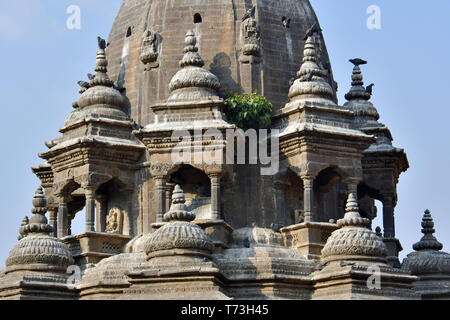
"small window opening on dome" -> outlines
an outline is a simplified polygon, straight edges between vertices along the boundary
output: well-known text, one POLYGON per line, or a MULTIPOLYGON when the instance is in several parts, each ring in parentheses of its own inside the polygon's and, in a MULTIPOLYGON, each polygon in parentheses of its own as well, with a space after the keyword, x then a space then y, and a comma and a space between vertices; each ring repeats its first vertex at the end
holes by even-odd
POLYGON ((130 26, 127 30, 126 37, 130 37, 132 34, 132 29, 130 26))
POLYGON ((291 19, 286 17, 282 17, 282 23, 285 28, 289 28, 290 26, 291 19))
POLYGON ((194 24, 202 23, 202 18, 200 13, 196 13, 194 16, 194 24))

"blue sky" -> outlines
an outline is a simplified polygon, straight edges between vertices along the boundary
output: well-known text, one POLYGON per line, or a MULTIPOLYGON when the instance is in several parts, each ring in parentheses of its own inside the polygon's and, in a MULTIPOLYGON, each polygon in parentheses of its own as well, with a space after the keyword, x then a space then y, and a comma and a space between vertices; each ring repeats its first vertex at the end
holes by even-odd
MULTIPOLYGON (((450 245, 450 233, 445 232, 450 224, 450 201, 446 198, 450 190, 446 182, 450 180, 450 172, 447 168, 450 158, 449 144, 450 132, 450 107, 447 97, 450 68, 449 58, 450 2, 446 0, 435 0, 424 5, 423 1, 401 0, 311 0, 322 26, 335 77, 339 84, 339 99, 341 104, 345 102, 343 96, 349 90, 352 65, 348 62, 349 58, 360 57, 370 61, 363 69, 366 84, 375 83, 373 101, 381 116, 380 121, 389 126, 395 139, 395 146, 406 149, 411 168, 401 176, 398 188, 399 202, 396 211, 396 230, 404 248, 402 256, 412 250, 412 244, 420 239, 420 222, 424 209, 430 209, 436 222, 437 236, 447 250, 450 245), (370 30, 366 27, 367 7, 375 4, 381 8, 381 30, 370 30)), ((0 0, 0 55, 2 66, 0 85, 2 89, 1 108, 3 119, 1 130, 1 173, 0 198, 3 209, 0 226, 0 265, 5 260, 15 243, 20 223, 24 215, 30 215, 32 196, 39 182, 29 168, 41 163, 36 154, 45 150, 44 143, 59 135, 58 130, 72 109, 71 105, 78 97, 76 82, 93 70, 98 35, 107 36, 120 5, 121 0, 0 0), (67 9, 71 4, 81 7, 81 30, 70 30, 66 28, 67 9)), ((374 225, 383 225, 378 217, 374 225)))

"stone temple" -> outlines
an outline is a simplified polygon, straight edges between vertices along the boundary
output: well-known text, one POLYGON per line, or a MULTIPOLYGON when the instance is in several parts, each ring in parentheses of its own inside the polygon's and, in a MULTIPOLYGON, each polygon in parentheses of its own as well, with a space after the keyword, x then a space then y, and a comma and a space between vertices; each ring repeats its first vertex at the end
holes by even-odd
MULTIPOLYGON (((399 262, 398 253, 403 249, 395 233, 394 211, 397 201, 396 187, 400 175, 410 167, 405 152, 393 145, 390 130, 380 122, 376 107, 371 103, 371 86, 365 87, 362 71, 365 61, 355 58, 351 85, 343 105, 337 102, 337 87, 318 20, 308 0, 170 0, 124 0, 107 41, 100 39, 95 61, 95 74, 89 77, 89 82, 80 82, 80 96, 65 120, 58 137, 46 143, 39 155, 43 162, 32 170, 42 183, 33 198, 32 218, 23 218, 18 241, 0 274, 0 299, 385 299, 450 299, 450 257, 433 235, 434 225, 430 212, 425 213, 422 224, 423 237, 404 261, 399 262), (280 143, 271 153, 278 162, 278 170, 272 175, 262 175, 264 163, 247 158, 244 164, 234 164, 229 161, 200 161, 202 153, 233 149, 236 156, 239 135, 226 136, 237 127, 227 120, 225 92, 251 93, 256 90, 273 104, 271 131, 263 144, 275 140, 280 143), (173 160, 181 141, 172 138, 173 132, 181 130, 189 134, 183 148, 194 151, 182 161, 173 160), (85 214, 85 233, 71 234, 71 222, 77 214, 85 214), (382 201, 383 228, 373 230, 372 221, 377 215, 375 200, 382 201), (209 129, 220 135, 205 134, 209 129)), ((244 139, 246 148, 251 149, 252 139, 244 139)))

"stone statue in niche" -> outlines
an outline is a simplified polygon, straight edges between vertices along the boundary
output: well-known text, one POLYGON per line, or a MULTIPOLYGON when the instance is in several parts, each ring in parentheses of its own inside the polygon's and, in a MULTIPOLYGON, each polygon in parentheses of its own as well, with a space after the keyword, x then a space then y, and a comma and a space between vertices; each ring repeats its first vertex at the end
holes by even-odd
POLYGON ((260 41, 260 32, 259 27, 257 22, 252 16, 242 22, 242 31, 243 46, 241 50, 241 55, 239 59, 240 63, 258 63, 261 61, 260 56, 261 52, 260 41))
POLYGON ((110 210, 106 220, 107 223, 106 228, 106 232, 110 233, 123 234, 123 218, 124 214, 122 210, 116 207, 110 210))
POLYGON ((149 30, 145 30, 144 36, 140 58, 142 62, 145 66, 145 72, 155 68, 159 68, 159 62, 157 61, 158 57, 158 38, 156 33, 149 30))

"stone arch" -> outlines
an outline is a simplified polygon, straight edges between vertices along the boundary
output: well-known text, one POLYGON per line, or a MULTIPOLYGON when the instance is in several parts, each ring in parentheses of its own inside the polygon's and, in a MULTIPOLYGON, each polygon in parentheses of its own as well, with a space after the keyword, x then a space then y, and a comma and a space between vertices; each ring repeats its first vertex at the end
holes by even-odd
POLYGON ((335 166, 328 166, 319 171, 314 181, 314 197, 315 201, 314 205, 317 219, 320 222, 326 222, 339 219, 343 217, 345 213, 345 205, 348 193, 346 184, 344 181, 348 176, 344 171, 335 166))
MULTIPOLYGON (((176 167, 169 171, 168 184, 172 189, 177 184, 181 186, 185 194, 188 210, 194 212, 199 219, 204 218, 208 218, 211 211, 211 180, 205 172, 205 171, 195 166, 188 164, 184 164, 176 167)), ((167 204, 170 205, 170 199, 167 199, 167 204)), ((172 196, 169 193, 167 195, 172 196)), ((167 211, 170 208, 166 208, 167 211)))

